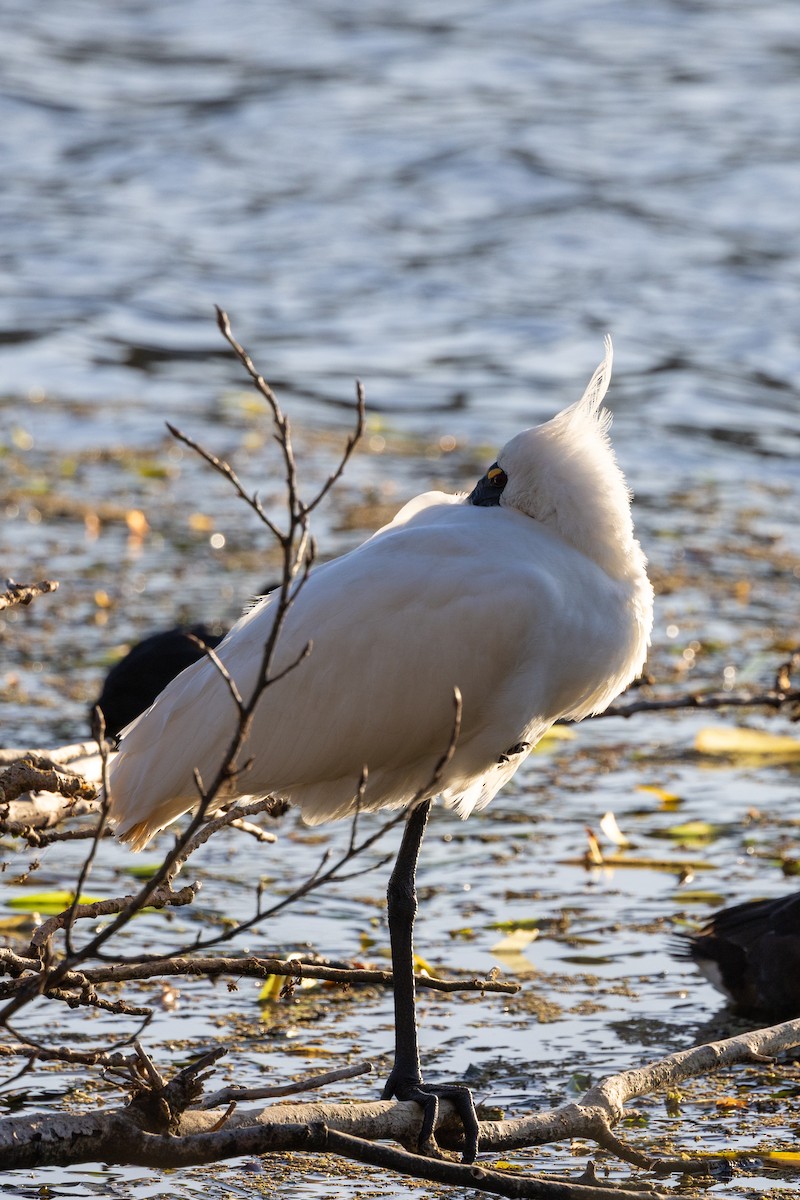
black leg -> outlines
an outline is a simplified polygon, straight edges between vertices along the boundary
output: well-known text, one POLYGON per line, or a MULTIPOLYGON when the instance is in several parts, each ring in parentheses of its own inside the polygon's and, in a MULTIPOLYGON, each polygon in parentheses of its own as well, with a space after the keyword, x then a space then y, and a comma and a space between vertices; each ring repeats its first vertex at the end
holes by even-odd
POLYGON ((415 1010, 415 989, 413 965, 413 927, 417 909, 415 881, 417 861, 432 801, 427 800, 411 811, 406 824, 400 848, 387 890, 388 916, 392 956, 395 1021, 395 1062, 383 1092, 383 1099, 415 1100, 423 1108, 423 1119, 419 1137, 419 1148, 422 1153, 437 1153, 433 1135, 437 1119, 439 1098, 448 1098, 456 1107, 464 1127, 464 1162, 474 1162, 478 1147, 478 1122, 471 1093, 467 1087, 456 1085, 427 1085, 423 1083, 419 1056, 415 1010))

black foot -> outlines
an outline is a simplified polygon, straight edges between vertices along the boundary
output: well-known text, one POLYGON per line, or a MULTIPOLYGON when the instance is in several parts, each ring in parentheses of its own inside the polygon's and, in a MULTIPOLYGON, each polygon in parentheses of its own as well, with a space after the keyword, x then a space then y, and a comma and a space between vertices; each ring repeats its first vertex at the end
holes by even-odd
POLYGON ((464 1129, 464 1144, 462 1158, 463 1163, 474 1163, 478 1150, 479 1125, 471 1090, 464 1085, 450 1084, 439 1085, 423 1083, 419 1078, 397 1078, 393 1071, 382 1092, 382 1099, 395 1098, 402 1101, 411 1100, 420 1105, 423 1111, 423 1118, 418 1140, 418 1152, 430 1157, 443 1157, 434 1137, 434 1131, 437 1123, 439 1098, 447 1099, 454 1105, 464 1129))

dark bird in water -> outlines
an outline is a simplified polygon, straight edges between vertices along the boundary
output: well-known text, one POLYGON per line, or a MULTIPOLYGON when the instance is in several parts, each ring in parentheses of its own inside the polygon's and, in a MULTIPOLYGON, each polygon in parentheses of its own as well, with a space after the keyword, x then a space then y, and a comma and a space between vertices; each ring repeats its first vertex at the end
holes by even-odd
POLYGON ((192 639, 191 635, 212 648, 218 645, 227 631, 214 631, 202 623, 188 627, 177 627, 150 635, 137 644, 117 663, 111 668, 104 682, 101 694, 90 709, 90 724, 94 735, 97 731, 95 708, 100 708, 103 714, 106 737, 116 738, 123 729, 148 708, 172 679, 203 656, 203 649, 192 639))
POLYGON ((744 902, 724 909, 714 915, 697 933, 681 935, 673 950, 675 957, 694 962, 710 983, 727 997, 731 1005, 742 1012, 767 1015, 786 1019, 800 1016, 800 892, 788 896, 744 902))

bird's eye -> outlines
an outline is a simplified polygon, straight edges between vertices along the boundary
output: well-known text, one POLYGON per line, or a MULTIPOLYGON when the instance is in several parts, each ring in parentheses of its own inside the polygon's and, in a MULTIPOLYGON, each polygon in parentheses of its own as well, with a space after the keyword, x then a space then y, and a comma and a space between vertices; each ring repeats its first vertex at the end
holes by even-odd
POLYGON ((495 462, 487 471, 467 498, 469 504, 479 507, 493 507, 500 504, 503 491, 507 482, 507 475, 495 462))

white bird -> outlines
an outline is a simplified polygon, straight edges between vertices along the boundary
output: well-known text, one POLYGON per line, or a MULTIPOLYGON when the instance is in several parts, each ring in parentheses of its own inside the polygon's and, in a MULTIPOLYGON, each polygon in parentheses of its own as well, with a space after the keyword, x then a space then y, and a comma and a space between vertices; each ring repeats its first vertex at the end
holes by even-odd
MULTIPOLYGON (((653 595, 642 550, 634 536, 629 491, 608 439, 610 414, 600 408, 611 374, 611 342, 607 338, 605 356, 580 400, 544 424, 522 431, 504 446, 494 465, 469 496, 431 492, 418 496, 359 548, 315 569, 293 599, 271 672, 277 676, 312 642, 309 657, 266 689, 255 712, 252 729, 238 761, 252 764, 234 780, 233 795, 274 792, 297 804, 310 825, 353 813, 363 767, 369 771, 360 810, 413 805, 388 893, 396 1010, 396 1061, 383 1095, 417 1100, 424 1109, 420 1146, 426 1145, 434 1129, 438 1095, 454 1099, 465 1126, 465 1161, 477 1153, 477 1121, 469 1090, 423 1084, 416 1039, 412 954, 415 864, 433 796, 425 790, 451 735, 454 688, 463 695, 462 732, 436 790, 463 818, 488 804, 555 720, 599 713, 636 677, 644 664, 652 622, 653 595)), ((139 850, 156 833, 198 802, 195 769, 205 781, 213 779, 232 737, 237 718, 227 686, 210 660, 185 669, 128 729, 110 769, 111 815, 120 837, 139 850)), ((245 698, 253 693, 278 602, 272 594, 241 618, 216 651, 245 698)))

